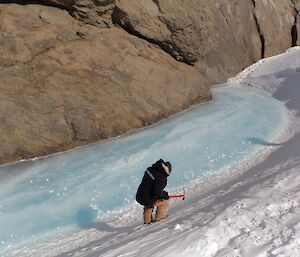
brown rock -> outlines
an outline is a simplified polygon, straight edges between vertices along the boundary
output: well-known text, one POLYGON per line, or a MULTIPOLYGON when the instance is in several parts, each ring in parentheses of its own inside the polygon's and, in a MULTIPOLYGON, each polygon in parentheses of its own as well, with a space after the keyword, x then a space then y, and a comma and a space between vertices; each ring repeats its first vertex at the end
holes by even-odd
POLYGON ((94 25, 98 27, 105 28, 112 27, 113 25, 111 20, 111 16, 114 9, 114 0, 5 0, 1 1, 0 2, 7 2, 25 4, 38 4, 52 6, 67 10, 73 17, 86 23, 94 25))
POLYGON ((295 24, 293 34, 294 32, 294 43, 299 46, 300 44, 300 0, 293 0, 295 14, 295 18, 294 20, 295 24))
POLYGON ((50 7, 34 5, 8 5, 0 5, 0 38, 1 42, 0 57, 0 141, 0 163, 55 152, 102 139, 115 136, 152 123, 187 108, 193 104, 211 99, 207 81, 195 68, 175 60, 168 54, 144 40, 135 37, 118 28, 102 29, 82 24, 75 20, 65 11, 50 7))
POLYGON ((74 4, 72 4, 71 13, 74 17, 85 22, 86 23, 90 24, 95 25, 102 28, 111 27, 113 25, 111 20, 111 16, 114 9, 114 0, 98 0, 94 1, 86 0, 74 0, 74 4))
POLYGON ((0 147, 0 163, 50 153, 121 134, 152 123, 197 103, 210 99, 208 85, 223 82, 262 57, 280 53, 299 42, 297 35, 300 25, 299 11, 300 0, 246 0, 204 1, 160 0, 31 0, 18 1, 8 0, 0 2, 37 3, 44 5, 0 5, 0 139, 2 143, 0 147), (133 36, 114 26, 119 25, 133 36))
POLYGON ((187 1, 177 0, 146 0, 142 1, 136 0, 116 0, 116 9, 113 15, 113 20, 121 26, 131 33, 145 38, 151 42, 154 42, 177 59, 196 66, 212 83, 224 82, 227 78, 236 74, 242 69, 256 61, 260 58, 261 50, 261 45, 253 13, 254 7, 252 1, 214 1, 206 0, 202 1, 194 0, 187 1))
POLYGON ((257 0, 252 0, 255 4, 255 15, 260 28, 260 32, 263 38, 264 42, 264 57, 269 57, 283 52, 292 46, 292 41, 291 32, 294 21, 293 7, 290 0, 271 0, 267 1, 257 0))

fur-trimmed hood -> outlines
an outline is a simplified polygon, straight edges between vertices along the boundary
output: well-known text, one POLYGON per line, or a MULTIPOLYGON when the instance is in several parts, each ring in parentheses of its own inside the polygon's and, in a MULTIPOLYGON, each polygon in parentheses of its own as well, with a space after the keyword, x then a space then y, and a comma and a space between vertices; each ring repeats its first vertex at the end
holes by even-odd
POLYGON ((152 168, 159 170, 165 174, 165 175, 169 176, 171 172, 172 168, 172 167, 170 162, 166 162, 162 159, 158 160, 157 162, 152 165, 152 168))

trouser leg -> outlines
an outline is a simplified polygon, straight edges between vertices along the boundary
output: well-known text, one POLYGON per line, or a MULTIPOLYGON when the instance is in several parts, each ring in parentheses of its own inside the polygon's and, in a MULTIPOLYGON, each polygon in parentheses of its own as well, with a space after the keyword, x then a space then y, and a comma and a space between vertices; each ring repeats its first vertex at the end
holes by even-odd
POLYGON ((169 201, 167 200, 164 200, 160 201, 155 204, 157 207, 155 219, 155 221, 158 221, 167 217, 167 213, 169 204, 169 201))
POLYGON ((153 207, 144 206, 144 215, 143 213, 144 220, 144 224, 150 224, 152 221, 152 215, 153 207))

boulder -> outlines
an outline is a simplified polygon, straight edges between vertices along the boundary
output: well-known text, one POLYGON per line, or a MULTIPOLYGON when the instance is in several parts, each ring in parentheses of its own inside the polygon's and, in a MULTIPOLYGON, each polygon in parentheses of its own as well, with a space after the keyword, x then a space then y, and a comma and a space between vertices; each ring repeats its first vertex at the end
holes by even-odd
POLYGON ((131 35, 119 28, 103 29, 81 23, 70 16, 68 12, 52 7, 36 5, 1 4, 0 9, 0 37, 1 43, 0 56, 0 141, 0 163, 8 162, 56 152, 103 139, 117 136, 160 120, 198 103, 210 100, 209 81, 193 67, 177 61, 158 47, 146 41, 131 35))

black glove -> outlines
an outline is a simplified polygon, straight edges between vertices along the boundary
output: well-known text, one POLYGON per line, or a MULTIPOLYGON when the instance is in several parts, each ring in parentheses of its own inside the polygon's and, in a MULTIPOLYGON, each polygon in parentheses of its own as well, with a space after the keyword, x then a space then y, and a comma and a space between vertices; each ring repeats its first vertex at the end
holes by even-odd
POLYGON ((170 198, 167 191, 163 191, 162 196, 163 199, 168 200, 170 198))

